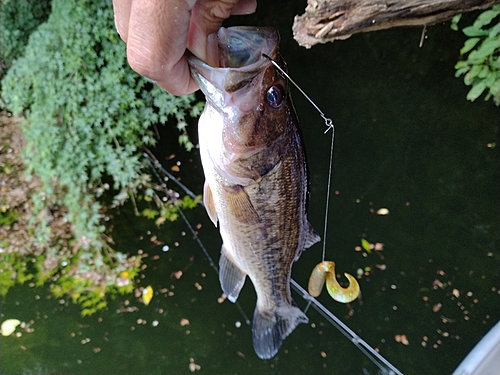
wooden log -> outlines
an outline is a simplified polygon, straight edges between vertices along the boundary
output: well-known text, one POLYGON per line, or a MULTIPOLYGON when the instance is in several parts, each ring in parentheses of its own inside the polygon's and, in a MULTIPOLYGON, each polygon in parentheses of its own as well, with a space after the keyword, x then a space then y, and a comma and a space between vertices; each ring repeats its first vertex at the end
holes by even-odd
POLYGON ((293 28, 294 37, 299 44, 308 48, 318 43, 324 43, 339 39, 345 39, 355 33, 372 31, 403 26, 418 26, 429 25, 450 19, 455 15, 475 10, 488 8, 495 4, 500 2, 500 0, 308 0, 308 4, 303 15, 295 17, 293 28))

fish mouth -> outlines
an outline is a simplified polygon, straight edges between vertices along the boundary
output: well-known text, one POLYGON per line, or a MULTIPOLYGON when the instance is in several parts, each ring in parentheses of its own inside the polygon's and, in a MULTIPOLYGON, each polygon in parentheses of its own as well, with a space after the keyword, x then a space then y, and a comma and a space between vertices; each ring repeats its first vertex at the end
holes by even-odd
POLYGON ((232 27, 230 28, 220 28, 217 35, 219 52, 219 63, 221 68, 235 68, 250 67, 254 64, 259 63, 263 58, 263 54, 270 55, 278 44, 279 38, 277 31, 271 27, 255 28, 257 27, 232 27))
POLYGON ((271 66, 271 62, 262 55, 264 54, 272 58, 276 58, 279 41, 279 35, 276 29, 269 27, 250 27, 241 26, 227 28, 221 27, 217 34, 218 58, 219 67, 211 66, 191 54, 187 56, 192 76, 206 97, 216 108, 223 111, 229 106, 239 105, 241 110, 245 110, 242 105, 247 109, 254 108, 253 100, 258 100, 258 95, 251 95, 261 86, 256 81, 259 77, 261 81, 267 68, 271 66), (241 97, 245 96, 245 100, 236 100, 235 97, 241 97))

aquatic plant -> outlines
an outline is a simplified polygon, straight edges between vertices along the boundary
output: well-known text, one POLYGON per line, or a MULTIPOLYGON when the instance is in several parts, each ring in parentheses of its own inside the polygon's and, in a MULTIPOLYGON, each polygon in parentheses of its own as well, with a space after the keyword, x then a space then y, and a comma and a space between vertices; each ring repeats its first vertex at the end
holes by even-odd
MULTIPOLYGON (((492 98, 497 106, 500 104, 500 5, 495 5, 490 9, 485 11, 480 14, 472 25, 462 29, 462 32, 469 37, 460 51, 460 55, 465 59, 459 61, 455 66, 456 71, 455 76, 458 77, 464 74, 464 83, 468 86, 472 86, 467 95, 468 100, 473 101, 486 92, 485 100, 492 98)), ((458 31, 458 24, 461 14, 453 18, 451 28, 458 31)))
MULTIPOLYGON (((115 194, 114 203, 120 204, 143 189, 151 188, 150 177, 144 172, 141 160, 141 147, 155 144, 154 126, 174 119, 180 132, 179 140, 188 149, 193 147, 186 133, 186 115, 199 115, 200 107, 194 103, 194 96, 175 97, 132 71, 126 61, 125 45, 120 39, 114 27, 111 1, 105 0, 95 1, 53 0, 51 17, 31 34, 23 56, 16 60, 2 81, 2 97, 8 108, 16 115, 25 115, 22 130, 27 143, 23 153, 23 160, 32 179, 40 178, 40 188, 30 192, 32 216, 30 224, 33 247, 33 254, 23 254, 24 258, 33 256, 37 285, 49 281, 55 296, 69 295, 84 307, 83 314, 89 314, 106 305, 105 294, 131 292, 141 258, 118 253, 110 247, 103 223, 105 209, 100 200, 105 192, 115 194), (54 233, 53 220, 67 221, 71 239, 62 232, 54 233)), ((18 260, 9 249, 11 244, 2 244, 4 251, 2 269, 6 271, 18 260)), ((170 202, 162 206, 174 210, 175 204, 170 202)), ((5 294, 8 288, 3 288, 0 293, 5 294)))

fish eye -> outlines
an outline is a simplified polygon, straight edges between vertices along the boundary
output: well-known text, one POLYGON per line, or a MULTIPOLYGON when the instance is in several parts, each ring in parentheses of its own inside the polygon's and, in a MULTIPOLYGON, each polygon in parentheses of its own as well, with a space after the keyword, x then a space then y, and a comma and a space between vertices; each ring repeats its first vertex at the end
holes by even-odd
POLYGON ((269 105, 274 108, 278 108, 281 104, 283 100, 283 88, 280 86, 272 86, 268 89, 267 93, 266 98, 269 105))

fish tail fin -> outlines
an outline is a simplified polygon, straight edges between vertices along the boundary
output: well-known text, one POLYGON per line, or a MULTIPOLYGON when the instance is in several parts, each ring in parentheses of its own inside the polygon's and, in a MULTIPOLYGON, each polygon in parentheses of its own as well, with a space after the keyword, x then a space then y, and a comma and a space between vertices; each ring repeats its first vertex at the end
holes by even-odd
POLYGON ((262 359, 268 359, 273 357, 278 351, 281 346, 283 340, 295 329, 298 324, 308 322, 307 316, 297 307, 289 305, 279 307, 273 311, 259 311, 257 307, 254 313, 252 334, 254 349, 258 357, 262 359))

